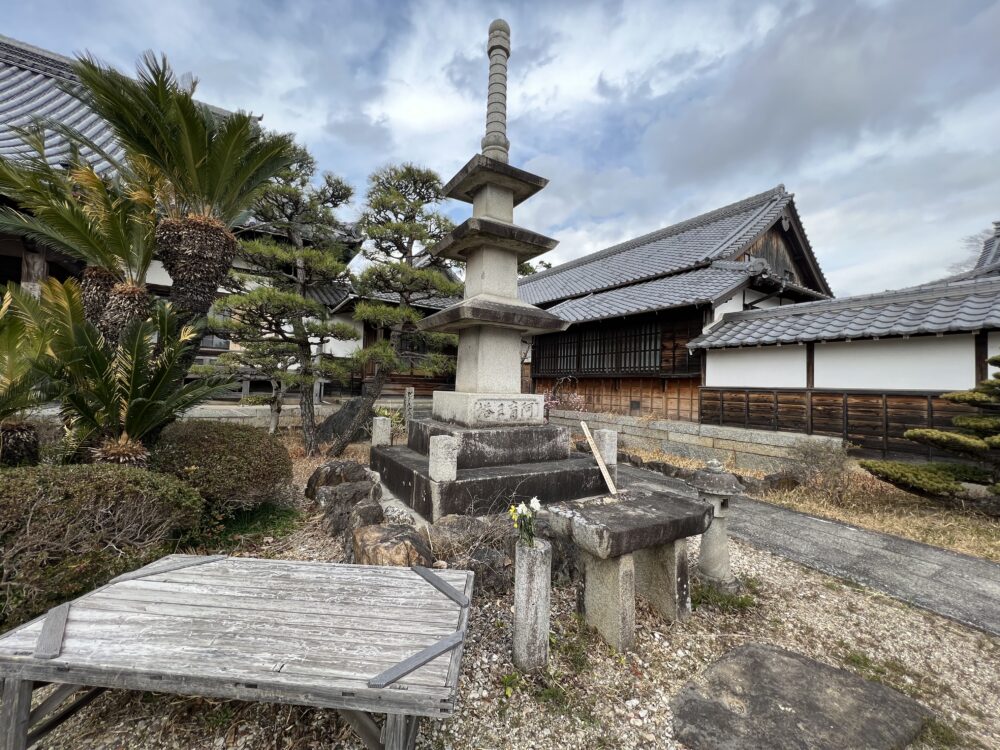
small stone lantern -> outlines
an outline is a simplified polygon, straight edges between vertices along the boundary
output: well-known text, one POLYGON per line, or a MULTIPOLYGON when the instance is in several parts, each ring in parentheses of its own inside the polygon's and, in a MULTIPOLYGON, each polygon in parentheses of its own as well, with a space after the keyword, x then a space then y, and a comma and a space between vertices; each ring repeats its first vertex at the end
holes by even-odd
POLYGON ((702 535, 698 568, 699 574, 708 584, 725 591, 735 591, 738 587, 738 583, 732 573, 728 545, 728 518, 731 499, 742 494, 744 489, 734 475, 725 471, 718 460, 710 460, 704 469, 697 472, 689 484, 698 490, 700 500, 713 504, 714 518, 708 529, 702 535))

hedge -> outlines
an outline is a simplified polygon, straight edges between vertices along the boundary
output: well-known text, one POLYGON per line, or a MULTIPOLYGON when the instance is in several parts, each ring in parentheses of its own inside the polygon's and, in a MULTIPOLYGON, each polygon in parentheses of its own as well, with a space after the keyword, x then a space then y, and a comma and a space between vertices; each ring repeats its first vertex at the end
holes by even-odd
POLYGON ((196 491, 177 479, 145 470, 104 465, 42 466, 0 470, 0 629, 9 628, 46 611, 50 607, 95 588, 122 572, 138 567, 171 551, 168 541, 199 524, 203 501, 196 491))
POLYGON ((259 428, 229 423, 206 421, 174 422, 163 431, 152 452, 149 468, 181 478, 198 490, 206 501, 206 512, 216 516, 229 516, 241 510, 249 510, 267 503, 280 503, 287 498, 292 475, 292 463, 287 449, 280 439, 259 428))

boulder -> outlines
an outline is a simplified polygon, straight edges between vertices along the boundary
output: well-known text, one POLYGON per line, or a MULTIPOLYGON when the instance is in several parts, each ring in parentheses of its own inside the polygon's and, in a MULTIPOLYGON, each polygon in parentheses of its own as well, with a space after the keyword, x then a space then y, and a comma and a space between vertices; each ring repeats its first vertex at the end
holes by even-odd
POLYGON ((801 486, 801 480, 789 472, 777 472, 765 476, 761 482, 760 488, 763 492, 778 491, 786 491, 793 490, 801 486))
POLYGON ((371 472, 361 464, 353 461, 334 460, 323 464, 315 470, 308 480, 305 491, 305 496, 311 500, 317 500, 317 490, 322 487, 332 487, 347 482, 359 482, 372 479, 371 472))
POLYGON ((381 496, 381 484, 369 480, 343 483, 333 486, 320 487, 317 492, 316 498, 323 509, 323 526, 327 533, 335 536, 343 533, 349 526, 350 515, 356 506, 362 503, 377 503, 381 496))
POLYGON ((906 747, 915 740, 929 714, 919 703, 891 688, 783 649, 759 644, 745 644, 729 652, 681 689, 671 702, 676 740, 695 750, 739 750, 746 748, 840 750, 844 748, 893 749, 906 747))
POLYGON ((380 525, 387 519, 383 507, 377 500, 369 499, 363 499, 350 510, 343 534, 344 538, 345 562, 354 563, 354 546, 353 541, 354 531, 362 527, 380 525))
MULTIPOLYGON (((356 397, 346 400, 339 410, 326 418, 317 428, 317 436, 320 441, 329 442, 346 431, 357 415, 361 410, 363 401, 362 397, 356 397)), ((366 435, 361 428, 349 439, 353 441, 362 439, 366 435)))
POLYGON ((413 527, 404 525, 371 525, 356 529, 353 533, 353 559, 355 563, 367 565, 403 566, 407 567, 415 565, 430 566, 433 562, 430 549, 426 541, 413 527))

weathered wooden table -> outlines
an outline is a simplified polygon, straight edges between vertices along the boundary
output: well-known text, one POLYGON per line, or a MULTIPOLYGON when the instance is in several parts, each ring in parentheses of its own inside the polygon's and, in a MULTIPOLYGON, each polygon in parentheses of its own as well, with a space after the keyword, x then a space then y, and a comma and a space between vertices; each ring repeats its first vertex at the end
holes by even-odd
POLYGON ((0 637, 0 676, 4 681, 0 709, 0 750, 21 750, 37 741, 108 688, 307 705, 338 710, 371 750, 403 750, 414 746, 420 717, 447 717, 453 713, 473 579, 472 572, 329 564, 242 558, 172 555, 132 572, 0 637), (32 709, 32 691, 56 683, 49 695, 32 709), (388 714, 381 730, 371 713, 388 714))

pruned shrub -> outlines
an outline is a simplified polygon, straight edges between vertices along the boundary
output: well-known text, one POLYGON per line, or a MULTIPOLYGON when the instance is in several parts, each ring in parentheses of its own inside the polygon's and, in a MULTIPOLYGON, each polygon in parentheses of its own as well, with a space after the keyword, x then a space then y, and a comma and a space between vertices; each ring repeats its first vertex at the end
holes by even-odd
POLYGON ((849 454, 849 445, 842 443, 833 446, 824 441, 808 440, 800 440, 790 450, 790 467, 788 473, 803 486, 821 495, 828 500, 838 502, 849 489, 851 478, 851 458, 849 454))
POLYGON ((102 465, 42 466, 0 470, 0 630, 18 624, 65 600, 84 593, 126 570, 130 570, 170 552, 168 541, 198 525, 203 502, 195 489, 172 477, 159 475, 146 470, 102 465))
POLYGON ((862 467, 880 479, 908 491, 930 498, 960 495, 963 489, 960 483, 964 482, 986 484, 990 481, 990 473, 979 467, 965 464, 936 462, 920 464, 900 461, 866 460, 858 462, 862 467))
POLYGON ((279 504, 287 500, 292 474, 292 463, 287 448, 279 438, 259 428, 229 423, 205 421, 187 421, 170 424, 162 433, 150 457, 150 467, 157 471, 173 475, 187 482, 198 490, 206 502, 206 512, 217 517, 227 517, 238 511, 251 509, 267 503, 279 504))

